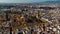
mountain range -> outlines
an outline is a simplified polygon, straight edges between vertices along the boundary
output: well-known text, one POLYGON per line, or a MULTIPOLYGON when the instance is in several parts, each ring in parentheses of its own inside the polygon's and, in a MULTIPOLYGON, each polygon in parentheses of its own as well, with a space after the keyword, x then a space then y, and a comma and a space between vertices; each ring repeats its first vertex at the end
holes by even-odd
POLYGON ((7 4, 60 4, 60 0, 55 0, 57 1, 50 1, 38 2, 26 3, 0 3, 0 4, 4 4, 2 5, 7 4))
POLYGON ((39 2, 35 2, 32 4, 60 4, 60 0, 58 1, 49 1, 39 2))

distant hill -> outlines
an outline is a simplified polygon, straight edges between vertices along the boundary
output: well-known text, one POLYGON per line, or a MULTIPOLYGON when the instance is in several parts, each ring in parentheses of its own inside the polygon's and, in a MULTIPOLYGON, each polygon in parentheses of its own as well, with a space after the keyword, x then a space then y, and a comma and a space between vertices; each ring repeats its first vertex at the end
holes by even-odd
POLYGON ((60 4, 60 1, 47 1, 43 2, 38 2, 32 4, 60 4))
POLYGON ((38 2, 26 3, 0 3, 0 5, 9 5, 7 6, 18 4, 60 4, 60 0, 55 0, 57 1, 50 1, 38 2))

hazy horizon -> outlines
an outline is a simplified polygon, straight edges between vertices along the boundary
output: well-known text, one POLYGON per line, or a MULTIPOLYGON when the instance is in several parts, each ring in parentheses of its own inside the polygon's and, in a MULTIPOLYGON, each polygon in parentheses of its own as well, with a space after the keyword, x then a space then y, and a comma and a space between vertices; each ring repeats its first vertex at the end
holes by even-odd
MULTIPOLYGON (((44 1, 57 1, 57 0, 0 0, 0 3, 33 3, 33 2, 44 2, 44 1)), ((59 1, 59 0, 58 1, 59 1)))

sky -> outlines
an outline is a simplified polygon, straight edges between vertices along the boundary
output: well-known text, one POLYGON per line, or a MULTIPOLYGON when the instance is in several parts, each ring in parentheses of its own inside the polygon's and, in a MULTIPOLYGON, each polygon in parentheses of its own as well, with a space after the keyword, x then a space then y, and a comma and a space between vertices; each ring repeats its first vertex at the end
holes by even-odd
POLYGON ((55 0, 0 0, 0 3, 28 3, 39 2, 50 1, 57 1, 55 0))

